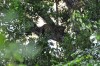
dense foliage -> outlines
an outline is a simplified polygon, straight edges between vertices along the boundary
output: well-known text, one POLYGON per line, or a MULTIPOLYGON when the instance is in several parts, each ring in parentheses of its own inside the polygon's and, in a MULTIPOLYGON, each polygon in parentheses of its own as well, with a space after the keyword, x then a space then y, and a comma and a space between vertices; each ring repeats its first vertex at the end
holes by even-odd
POLYGON ((0 0, 0 66, 99 66, 100 64, 100 0, 0 0), (37 24, 41 22, 44 21, 46 23, 42 26, 40 27, 39 28, 37 24), (40 18, 42 21, 39 21, 40 18), (34 37, 35 35, 35 39, 34 37))

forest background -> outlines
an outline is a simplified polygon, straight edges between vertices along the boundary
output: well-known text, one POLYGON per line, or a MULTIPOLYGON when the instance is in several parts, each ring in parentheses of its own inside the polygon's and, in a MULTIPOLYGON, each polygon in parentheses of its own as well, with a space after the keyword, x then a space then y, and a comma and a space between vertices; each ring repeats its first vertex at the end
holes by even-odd
POLYGON ((100 0, 0 0, 0 66, 100 66, 100 0))

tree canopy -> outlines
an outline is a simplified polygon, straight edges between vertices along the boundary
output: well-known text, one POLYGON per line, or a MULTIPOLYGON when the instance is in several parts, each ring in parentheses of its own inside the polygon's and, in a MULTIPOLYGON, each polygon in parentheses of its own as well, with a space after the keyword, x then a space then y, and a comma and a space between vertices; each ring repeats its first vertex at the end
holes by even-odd
POLYGON ((100 1, 98 0, 0 0, 0 66, 96 66, 94 65, 99 66, 100 64, 100 1))

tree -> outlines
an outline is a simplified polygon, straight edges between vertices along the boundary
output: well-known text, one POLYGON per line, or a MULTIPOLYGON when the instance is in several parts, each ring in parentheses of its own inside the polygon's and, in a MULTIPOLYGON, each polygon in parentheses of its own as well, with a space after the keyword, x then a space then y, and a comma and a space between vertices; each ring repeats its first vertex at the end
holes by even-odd
POLYGON ((100 58, 99 56, 100 54, 99 50, 100 42, 100 18, 99 5, 100 7, 99 0, 33 0, 0 0, 0 65, 5 66, 30 66, 56 66, 54 65, 60 66, 58 65, 62 66, 66 65, 71 66, 79 65, 79 66, 83 65, 83 66, 87 64, 92 66, 95 64, 100 65, 99 62, 100 62, 98 58, 100 58), (42 18, 42 19, 46 24, 40 27, 37 26, 37 23, 40 17, 42 18), (60 8, 61 7, 59 6, 62 2, 66 4, 65 6, 60 8), (54 43, 47 41, 50 39, 55 40, 55 42, 54 43), (37 38, 33 38, 33 33, 37 36, 39 36, 37 38), (54 9, 53 8, 56 3, 56 10, 54 9), (54 47, 51 46, 54 45, 54 47), (31 34, 31 38, 30 36, 31 34))

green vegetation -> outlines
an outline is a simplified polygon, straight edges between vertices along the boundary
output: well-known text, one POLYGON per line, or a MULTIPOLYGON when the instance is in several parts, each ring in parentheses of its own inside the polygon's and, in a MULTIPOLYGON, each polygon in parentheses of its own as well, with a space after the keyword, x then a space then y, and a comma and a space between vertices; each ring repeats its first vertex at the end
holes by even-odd
POLYGON ((100 66, 100 1, 98 0, 0 0, 0 66, 100 66), (47 24, 45 24, 42 26, 38 27, 37 24, 42 22, 43 21, 47 24), (63 1, 63 7, 61 4, 63 1), (41 18, 41 21, 38 20, 41 18), (35 39, 34 37, 35 35, 35 39))

